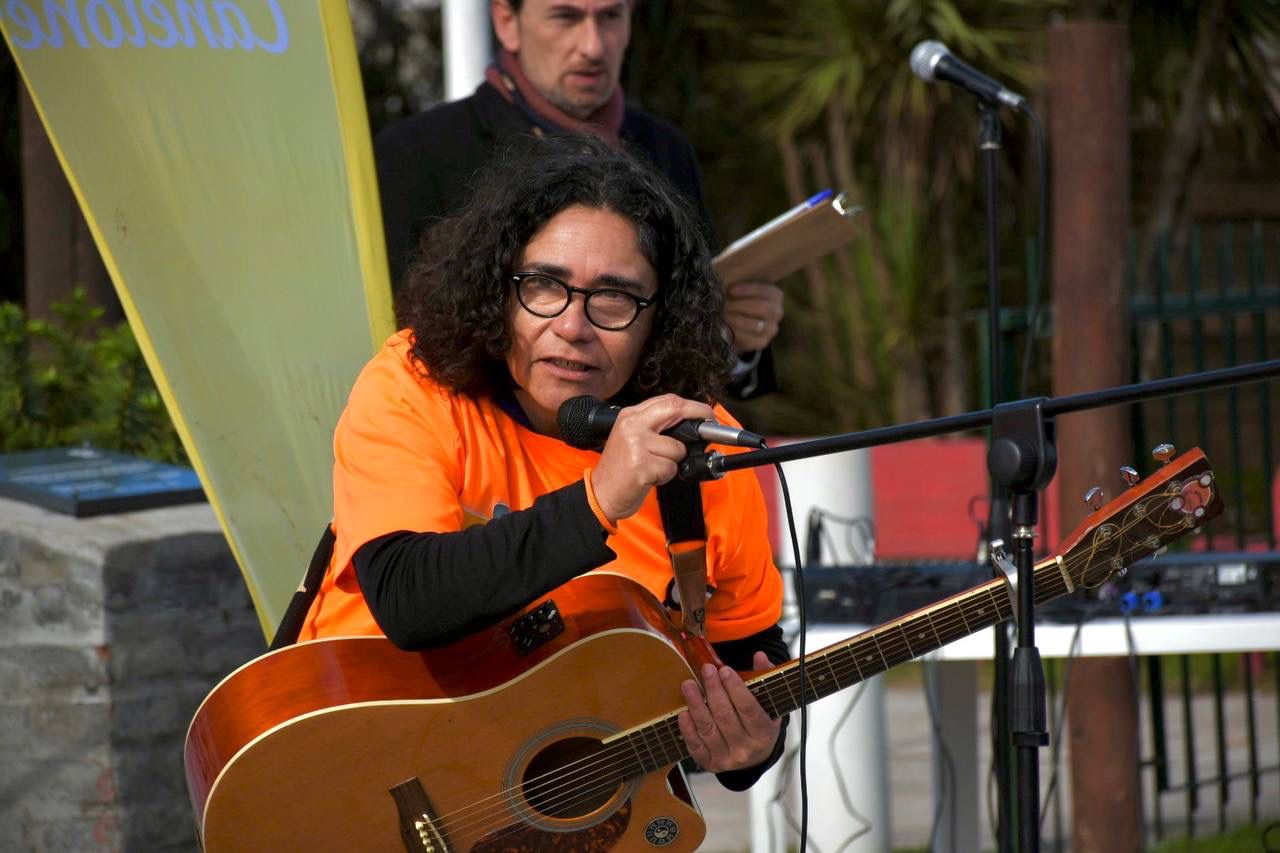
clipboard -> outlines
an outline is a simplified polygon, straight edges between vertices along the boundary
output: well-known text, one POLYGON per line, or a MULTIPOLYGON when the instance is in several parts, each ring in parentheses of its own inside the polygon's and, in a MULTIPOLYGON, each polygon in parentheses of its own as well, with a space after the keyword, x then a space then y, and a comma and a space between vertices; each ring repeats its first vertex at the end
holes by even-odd
POLYGON ((713 266, 723 283, 753 279, 776 281, 814 262, 849 242, 856 235, 855 219, 862 209, 849 203, 844 193, 835 194, 829 189, 817 194, 732 243, 713 259, 713 266))

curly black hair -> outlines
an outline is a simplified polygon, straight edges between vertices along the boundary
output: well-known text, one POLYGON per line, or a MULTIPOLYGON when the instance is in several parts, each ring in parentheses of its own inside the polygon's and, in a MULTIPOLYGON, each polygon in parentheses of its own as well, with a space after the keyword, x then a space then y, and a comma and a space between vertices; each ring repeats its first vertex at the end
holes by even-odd
POLYGON ((719 398, 733 360, 731 336, 723 318, 724 297, 699 220, 684 196, 649 164, 592 136, 557 136, 544 138, 522 137, 477 177, 469 203, 459 212, 426 231, 396 301, 398 326, 412 330, 415 359, 427 375, 447 389, 475 396, 494 392, 510 381, 504 358, 512 344, 509 305, 510 280, 525 246, 551 218, 572 205, 607 210, 628 219, 636 229, 640 249, 657 274, 658 288, 655 320, 632 377, 615 400, 627 403, 665 392, 710 402, 719 398))

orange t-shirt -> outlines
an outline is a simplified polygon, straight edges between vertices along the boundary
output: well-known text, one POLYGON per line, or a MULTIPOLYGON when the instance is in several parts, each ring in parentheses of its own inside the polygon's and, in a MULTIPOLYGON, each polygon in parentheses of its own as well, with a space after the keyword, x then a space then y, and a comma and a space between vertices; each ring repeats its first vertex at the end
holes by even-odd
MULTIPOLYGON (((599 453, 573 448, 557 438, 532 431, 513 420, 491 399, 452 394, 424 376, 409 358, 409 333, 394 334, 360 373, 336 430, 334 445, 334 554, 298 639, 382 633, 364 601, 352 562, 353 554, 366 542, 395 531, 450 532, 491 519, 498 506, 514 511, 530 507, 537 497, 575 482, 598 463, 599 453)), ((741 470, 701 485, 707 534, 708 584, 715 589, 706 606, 707 636, 712 641, 740 639, 776 624, 781 613, 782 581, 771 559, 763 499, 755 474, 741 470)), ((651 491, 639 513, 618 522, 618 531, 606 542, 618 558, 595 570, 630 576, 662 601, 673 575, 655 492, 651 491)), ((736 423, 722 407, 715 412, 721 422, 736 423)))

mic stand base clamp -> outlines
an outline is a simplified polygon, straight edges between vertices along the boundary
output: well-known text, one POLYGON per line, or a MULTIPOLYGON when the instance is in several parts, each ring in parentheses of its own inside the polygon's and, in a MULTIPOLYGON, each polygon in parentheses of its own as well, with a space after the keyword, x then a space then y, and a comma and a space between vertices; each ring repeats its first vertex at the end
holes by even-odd
POLYGON ((990 560, 994 568, 999 571, 1005 581, 1005 587, 1009 598, 1012 617, 1016 625, 1019 616, 1017 591, 1018 587, 1018 574, 1017 569, 1004 550, 1004 539, 995 539, 990 542, 990 560))
POLYGON ((1011 497, 1013 541, 1015 547, 1016 573, 1008 557, 996 558, 996 553, 1003 555, 1003 542, 998 550, 993 541, 993 562, 1006 577, 1006 586, 1015 605, 1013 610, 1018 630, 1018 642, 1013 654, 1010 676, 1010 742, 1016 753, 1016 802, 1019 849, 1025 853, 1039 850, 1039 748, 1048 743, 1045 684, 1041 659, 1035 644, 1034 537, 1038 516, 1038 492, 1048 485, 1056 470, 1056 449, 1053 442, 1053 422, 1044 418, 1044 397, 998 405, 993 409, 991 445, 988 454, 988 468, 995 482, 1008 490, 1011 497))

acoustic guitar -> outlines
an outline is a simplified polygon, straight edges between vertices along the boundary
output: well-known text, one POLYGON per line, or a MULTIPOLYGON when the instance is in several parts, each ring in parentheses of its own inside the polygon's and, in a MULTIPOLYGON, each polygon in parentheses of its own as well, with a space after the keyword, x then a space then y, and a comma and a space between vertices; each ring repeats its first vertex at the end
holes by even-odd
MULTIPOLYGON (((684 635, 650 593, 624 577, 602 573, 581 576, 538 600, 519 614, 443 648, 418 652, 401 651, 380 636, 327 639, 286 647, 253 660, 224 679, 202 703, 191 724, 185 744, 186 772, 197 825, 205 853, 228 851, 607 851, 694 850, 704 840, 705 826, 678 764, 688 753, 675 721, 684 704, 678 685, 715 656, 707 642, 684 635)), ((1035 564, 1035 599, 1041 603, 1103 582, 1114 572, 1160 549, 1222 511, 1214 477, 1201 451, 1192 449, 1089 516, 1053 555, 1035 564)), ((803 696, 796 661, 743 677, 764 708, 777 717, 1014 615, 1009 583, 998 578, 807 655, 803 696)))

